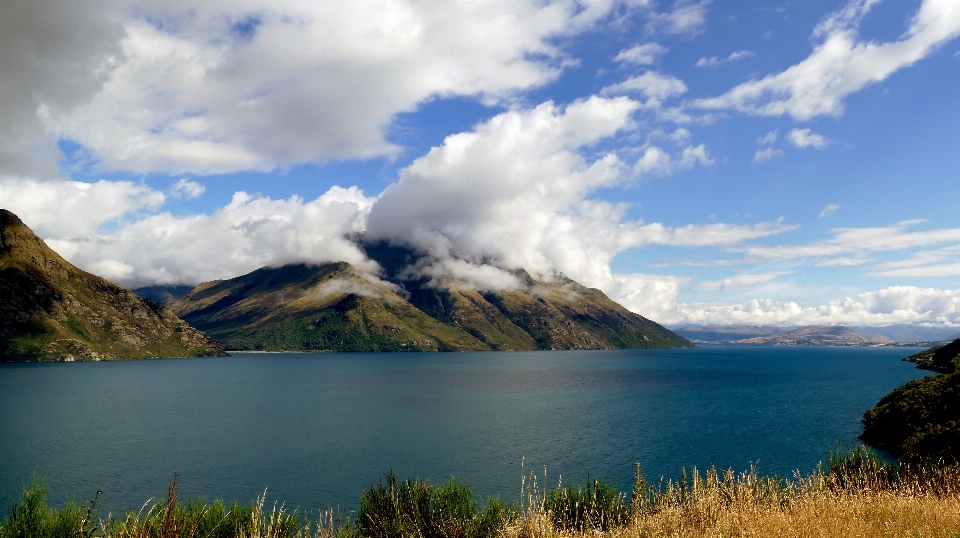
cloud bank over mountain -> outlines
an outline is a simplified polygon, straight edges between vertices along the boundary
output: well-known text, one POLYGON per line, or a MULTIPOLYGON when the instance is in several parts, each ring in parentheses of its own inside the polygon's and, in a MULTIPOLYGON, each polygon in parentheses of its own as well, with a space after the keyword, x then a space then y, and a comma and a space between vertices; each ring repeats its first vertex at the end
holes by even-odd
POLYGON ((925 60, 960 35, 960 7, 948 0, 923 0, 899 31, 876 38, 863 29, 881 2, 853 0, 808 26, 812 41, 790 66, 771 63, 777 55, 756 44, 694 47, 725 19, 710 2, 624 0, 460 1, 381 0, 314 4, 289 1, 96 0, 85 3, 12 0, 0 8, 0 92, 7 105, 0 110, 0 205, 15 212, 72 263, 126 285, 196 283, 296 261, 348 261, 374 276, 379 269, 356 242, 361 238, 411 245, 426 256, 411 270, 442 287, 457 282, 481 289, 504 289, 517 284, 509 271, 521 268, 545 278, 557 272, 602 290, 630 309, 664 323, 960 323, 954 280, 960 273, 960 222, 888 218, 851 222, 856 209, 849 199, 796 186, 794 198, 816 207, 807 211, 736 204, 759 194, 757 189, 737 190, 743 174, 769 174, 769 190, 792 179, 777 166, 799 166, 800 159, 833 159, 853 146, 850 133, 838 130, 851 100, 925 60), (385 177, 362 186, 346 173, 318 187, 306 181, 280 196, 270 189, 307 165, 320 178, 331 166, 382 162, 385 177), (414 147, 429 118, 442 134, 414 147), (264 186, 228 187, 261 173, 264 186), (458 106, 474 111, 468 120, 444 116, 458 106), (646 196, 665 191, 690 206, 646 196), (832 284, 837 273, 866 284, 832 284), (605 42, 605 58, 583 43, 605 42))

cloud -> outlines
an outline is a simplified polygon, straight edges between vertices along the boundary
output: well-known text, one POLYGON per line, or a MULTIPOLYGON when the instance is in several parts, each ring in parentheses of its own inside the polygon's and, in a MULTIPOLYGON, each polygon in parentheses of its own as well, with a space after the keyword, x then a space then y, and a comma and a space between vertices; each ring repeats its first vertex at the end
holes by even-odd
POLYGON ((771 145, 777 142, 779 131, 780 130, 776 129, 769 132, 763 136, 758 138, 757 142, 762 145, 771 145))
POLYGON ((766 162, 775 158, 783 157, 784 153, 783 151, 772 147, 766 147, 768 148, 758 149, 755 153, 753 158, 753 162, 758 163, 766 162))
POLYGON ((657 318, 661 323, 676 324, 722 324, 777 325, 784 326, 838 324, 862 326, 883 326, 904 323, 933 323, 960 326, 960 290, 948 290, 910 286, 894 286, 816 305, 804 306, 794 301, 778 301, 767 299, 757 299, 734 303, 674 303, 666 307, 660 305, 661 318, 657 318))
MULTIPOLYGON (((346 260, 363 271, 374 274, 379 270, 348 237, 364 231, 366 216, 373 202, 354 186, 348 189, 334 187, 315 200, 307 202, 296 196, 286 200, 275 200, 242 192, 235 193, 231 203, 208 215, 175 216, 168 213, 153 214, 125 224, 118 229, 83 235, 61 234, 60 239, 48 240, 49 244, 73 263, 130 287, 155 284, 193 284, 216 279, 231 278, 265 266, 277 266, 297 262, 319 263, 346 260)), ((33 222, 24 216, 24 222, 33 227, 33 222)))
POLYGON ((105 224, 119 222, 124 218, 142 211, 156 210, 165 202, 165 195, 144 185, 128 181, 110 181, 84 182, 60 180, 43 181, 24 177, 0 176, 0 206, 14 212, 41 237, 62 239, 92 235, 105 224))
POLYGON ((783 275, 793 273, 793 271, 775 271, 777 272, 755 273, 748 273, 726 278, 721 280, 707 281, 700 283, 700 287, 721 291, 732 289, 746 288, 768 283, 778 278, 783 275))
MULTIPOLYGON (((134 3, 100 0, 79 4, 62 0, 41 3, 18 0, 5 12, 0 33, 0 69, 5 73, 0 88, 5 100, 0 122, 0 167, 8 171, 22 169, 34 149, 52 145, 48 134, 78 143, 105 169, 144 172, 212 174, 241 170, 267 170, 292 164, 395 154, 401 149, 386 138, 387 129, 396 114, 415 110, 423 102, 437 96, 464 96, 492 104, 510 101, 517 93, 552 82, 572 62, 555 40, 593 28, 609 14, 616 2, 600 0, 550 2, 509 0, 430 2, 423 0, 372 0, 368 2, 228 1, 144 0, 134 3)), ((55 167, 55 146, 48 161, 55 167)))
POLYGON ((883 43, 860 41, 855 28, 877 0, 851 0, 844 8, 824 19, 813 32, 818 42, 810 56, 780 73, 738 85, 721 96, 698 100, 695 105, 707 109, 733 109, 744 113, 767 116, 789 115, 798 120, 806 120, 819 116, 840 116, 844 110, 844 98, 868 86, 884 80, 892 74, 921 60, 960 34, 960 5, 950 0, 924 0, 911 21, 908 29, 900 39, 883 43))
POLYGON ((124 29, 121 23, 121 2, 112 0, 93 0, 81 2, 61 1, 5 0, 0 25, 0 91, 4 102, 0 109, 0 173, 19 175, 55 175, 58 153, 56 146, 47 137, 46 128, 37 113, 39 108, 55 110, 69 110, 85 101, 100 89, 112 60, 120 51, 119 41, 123 38, 124 29))
POLYGON ((822 219, 828 217, 832 215, 840 208, 839 204, 827 204, 822 211, 818 214, 818 219, 822 219))
POLYGON ((687 86, 683 81, 673 76, 653 71, 647 71, 643 75, 632 77, 624 81, 605 87, 601 91, 601 95, 606 96, 629 94, 640 94, 657 105, 664 100, 683 94, 687 91, 687 86))
POLYGON ((933 250, 925 250, 917 252, 904 259, 876 264, 877 271, 869 273, 870 276, 891 277, 940 277, 960 275, 960 244, 933 250))
POLYGON ((747 50, 739 50, 741 51, 736 51, 724 58, 714 57, 701 57, 695 65, 698 67, 716 67, 723 64, 755 56, 754 52, 747 50))
POLYGON ((709 1, 704 1, 699 3, 677 2, 672 11, 653 15, 647 26, 648 31, 660 31, 671 34, 686 34, 695 35, 701 32, 706 22, 706 7, 709 1))
POLYGON ((664 54, 670 49, 657 43, 652 42, 640 45, 636 45, 628 49, 621 50, 618 55, 614 58, 614 62, 629 63, 639 65, 652 65, 664 54))
POLYGON ((802 149, 809 147, 813 147, 819 149, 827 145, 829 142, 827 138, 821 135, 814 133, 809 129, 800 129, 794 128, 788 134, 788 138, 795 147, 802 149))
POLYGON ((679 157, 672 156, 661 148, 656 146, 647 148, 635 164, 633 168, 634 173, 639 176, 650 175, 668 175, 697 166, 712 166, 715 162, 706 149, 705 145, 701 144, 697 146, 687 146, 681 153, 679 157))
POLYGON ((781 259, 805 257, 823 257, 850 256, 854 254, 865 255, 874 252, 890 252, 930 246, 939 244, 960 242, 960 228, 945 228, 925 231, 911 232, 907 229, 925 221, 914 220, 901 222, 891 226, 858 228, 837 228, 832 230, 833 238, 800 245, 777 245, 773 246, 755 245, 731 248, 736 251, 741 252, 748 256, 769 259, 781 259))
POLYGON ((180 179, 171 186, 171 195, 176 198, 181 198, 192 199, 201 196, 205 191, 205 187, 199 183, 185 179, 180 179))

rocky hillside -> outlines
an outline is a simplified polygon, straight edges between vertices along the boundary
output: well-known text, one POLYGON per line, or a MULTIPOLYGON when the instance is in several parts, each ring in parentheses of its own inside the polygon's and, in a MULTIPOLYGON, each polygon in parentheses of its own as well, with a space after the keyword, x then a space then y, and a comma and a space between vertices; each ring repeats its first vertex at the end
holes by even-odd
POLYGON ((464 286, 430 287, 424 281, 401 279, 396 267, 379 260, 387 269, 386 281, 372 277, 343 262, 312 266, 303 264, 261 269, 233 279, 202 284, 170 307, 184 319, 223 342, 229 350, 304 350, 387 351, 591 349, 693 347, 692 343, 657 324, 623 308, 596 289, 590 289, 562 277, 551 282, 537 281, 521 270, 516 273, 522 288, 495 292, 483 292, 464 286))
POLYGON ((186 323, 157 301, 144 300, 124 288, 75 267, 53 251, 11 212, 0 209, 0 361, 62 361, 157 357, 182 357, 226 354, 218 343, 186 323))
POLYGON ((777 346, 859 346, 872 344, 871 340, 857 332, 842 326, 809 326, 773 335, 756 337, 730 341, 729 344, 740 345, 777 346))

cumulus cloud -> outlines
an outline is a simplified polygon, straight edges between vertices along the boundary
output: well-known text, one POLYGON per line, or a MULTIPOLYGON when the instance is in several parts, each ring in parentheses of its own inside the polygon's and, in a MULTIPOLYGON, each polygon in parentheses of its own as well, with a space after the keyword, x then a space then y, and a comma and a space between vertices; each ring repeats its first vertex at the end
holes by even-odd
POLYGON ((835 324, 870 326, 881 326, 904 323, 933 323, 960 326, 960 290, 948 290, 910 286, 894 286, 816 305, 804 306, 794 301, 778 301, 767 299, 758 299, 735 303, 676 303, 663 310, 660 322, 672 324, 738 324, 761 325, 812 325, 835 324))
POLYGON ((906 32, 898 40, 880 43, 860 40, 857 31, 860 21, 878 0, 851 0, 844 8, 824 19, 813 32, 818 43, 808 58, 780 73, 740 84, 721 96, 697 101, 697 106, 709 109, 734 109, 745 113, 768 116, 789 115, 798 120, 806 120, 819 116, 838 116, 843 113, 845 97, 868 86, 884 80, 892 74, 921 60, 960 34, 960 4, 951 0, 924 0, 913 17, 906 32))
POLYGON ((670 75, 653 71, 648 71, 641 75, 633 77, 621 82, 605 87, 601 91, 601 95, 608 96, 630 94, 639 94, 657 104, 671 97, 681 95, 687 91, 687 86, 683 81, 670 75))
POLYGON ((276 266, 297 262, 320 263, 334 261, 346 261, 373 275, 379 270, 348 237, 364 231, 366 215, 374 201, 355 187, 347 189, 335 187, 314 200, 307 201, 295 196, 284 201, 237 192, 230 203, 210 215, 175 216, 168 213, 154 214, 126 224, 118 229, 83 235, 63 234, 61 239, 47 242, 77 266, 97 271, 104 277, 131 287, 153 284, 193 284, 216 279, 231 278, 265 266, 276 266))
POLYGON ((199 183, 181 178, 172 185, 170 190, 173 197, 191 199, 201 196, 206 190, 204 186, 199 183))
POLYGON ((819 149, 825 146, 829 143, 828 139, 822 135, 817 134, 812 132, 811 129, 798 129, 794 128, 788 134, 788 138, 795 147, 802 149, 809 147, 813 147, 819 149))
POLYGON ((759 149, 754 153, 753 162, 760 163, 768 161, 777 158, 782 157, 785 153, 781 150, 771 147, 759 149))
POLYGON ((555 44, 557 38, 588 30, 608 15, 617 2, 606 0, 543 2, 536 0, 504 0, 432 2, 421 0, 375 0, 364 2, 233 1, 143 0, 135 3, 119 0, 33 2, 16 0, 5 9, 0 29, 0 65, 5 106, 0 114, 0 163, 7 171, 20 169, 33 146, 50 145, 47 133, 79 143, 104 168, 144 172, 211 174, 250 169, 265 170, 290 164, 395 154, 399 148, 386 139, 386 130, 396 113, 411 111, 431 97, 459 95, 496 103, 555 79, 572 60, 555 44))
MULTIPOLYGON (((640 105, 624 97, 608 98, 594 97, 562 107, 547 102, 531 110, 508 111, 475 127, 473 131, 453 135, 402 171, 398 182, 387 187, 371 210, 366 234, 371 238, 413 246, 439 262, 456 258, 477 266, 470 268, 458 262, 425 265, 414 269, 441 284, 451 275, 486 287, 511 286, 514 280, 501 270, 523 269, 542 277, 560 272, 588 286, 601 288, 617 300, 639 301, 626 283, 650 281, 611 273, 610 263, 619 252, 654 244, 683 246, 733 244, 752 238, 771 236, 794 228, 780 221, 746 226, 721 223, 675 227, 624 219, 628 206, 590 198, 595 190, 632 181, 633 173, 615 153, 602 153, 587 160, 581 150, 632 126, 631 115, 640 105)), ((646 154, 663 154, 670 164, 656 169, 669 171, 710 161, 704 146, 688 147, 676 158, 660 150, 648 149, 646 154)))
POLYGON ((652 42, 633 46, 628 49, 621 50, 618 55, 614 58, 614 62, 629 63, 639 65, 650 65, 655 63, 659 58, 670 49, 657 43, 652 42))
POLYGON ((0 176, 0 206, 15 213, 41 237, 62 239, 93 235, 102 225, 119 222, 123 218, 141 211, 158 209, 166 199, 165 195, 142 184, 126 181, 110 181, 102 180, 93 183, 62 180, 43 181, 25 177, 0 176))
POLYGON ((701 57, 695 65, 698 67, 716 67, 723 64, 755 56, 754 52, 747 50, 740 50, 732 53, 726 57, 722 58, 716 57, 701 57))
POLYGON ((834 204, 830 203, 832 204, 827 204, 819 214, 817 219, 822 219, 828 217, 832 215, 840 208, 839 204, 834 204))

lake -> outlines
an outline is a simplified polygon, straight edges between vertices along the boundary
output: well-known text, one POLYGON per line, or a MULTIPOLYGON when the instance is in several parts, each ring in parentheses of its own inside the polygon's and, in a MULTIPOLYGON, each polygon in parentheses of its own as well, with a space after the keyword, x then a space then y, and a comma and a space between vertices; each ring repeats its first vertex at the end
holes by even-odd
POLYGON ((691 350, 369 354, 238 354, 232 357, 79 363, 0 364, 0 513, 6 513, 34 472, 46 477, 50 501, 58 505, 71 495, 81 502, 103 489, 104 514, 162 496, 175 471, 181 473, 182 498, 199 495, 248 502, 268 488, 268 498, 313 511, 333 505, 355 511, 361 491, 392 469, 400 478, 421 477, 438 483, 456 474, 483 496, 499 494, 511 501, 519 497, 521 465, 555 485, 559 476, 582 483, 588 474, 614 482, 629 492, 634 462, 641 461, 648 482, 678 476, 683 466, 747 469, 754 462, 763 473, 811 472, 837 445, 849 446, 861 431, 860 416, 894 387, 927 374, 900 360, 918 350, 906 348, 703 347, 691 350))

